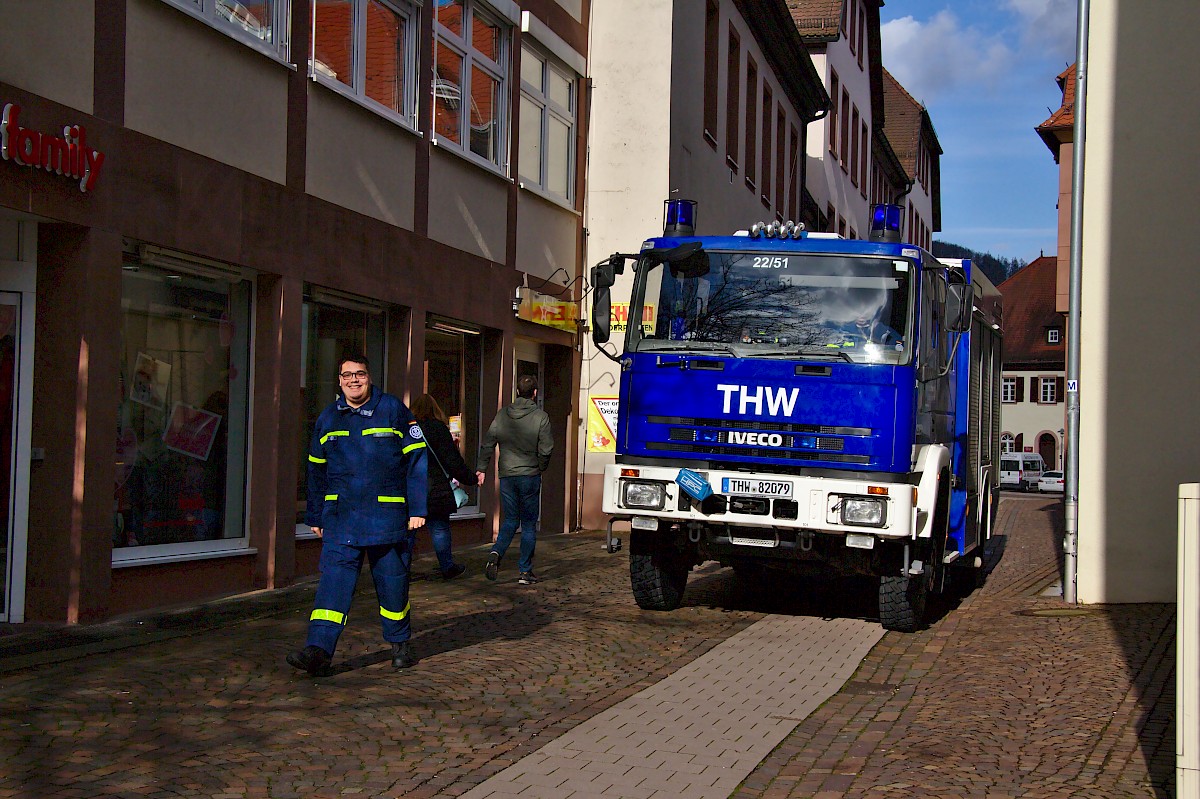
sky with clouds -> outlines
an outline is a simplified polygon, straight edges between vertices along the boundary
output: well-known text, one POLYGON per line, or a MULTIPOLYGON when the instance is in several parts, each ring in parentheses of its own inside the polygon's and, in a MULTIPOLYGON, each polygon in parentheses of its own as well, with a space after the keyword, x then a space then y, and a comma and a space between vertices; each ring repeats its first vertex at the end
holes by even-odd
POLYGON ((944 153, 941 158, 941 195, 942 231, 933 238, 1001 256, 1028 261, 1057 249, 1057 164, 1034 129, 1062 104, 1055 77, 1075 60, 1077 0, 887 0, 881 11, 882 63, 918 101, 926 104, 944 153))

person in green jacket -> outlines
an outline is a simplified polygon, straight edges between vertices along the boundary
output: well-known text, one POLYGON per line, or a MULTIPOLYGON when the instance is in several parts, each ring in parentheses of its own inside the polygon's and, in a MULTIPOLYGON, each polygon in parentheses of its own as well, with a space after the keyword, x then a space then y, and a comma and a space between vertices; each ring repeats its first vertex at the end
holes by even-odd
POLYGON ((536 543, 536 531, 540 510, 541 474, 548 468, 554 444, 548 415, 536 405, 538 386, 536 378, 526 375, 517 379, 517 399, 499 411, 489 428, 481 444, 477 465, 478 478, 481 486, 490 467, 493 450, 499 445, 498 469, 502 510, 502 518, 498 535, 485 567, 485 576, 490 580, 496 580, 499 565, 519 526, 521 530, 519 570, 518 582, 523 585, 536 585, 537 578, 533 571, 533 560, 536 543))

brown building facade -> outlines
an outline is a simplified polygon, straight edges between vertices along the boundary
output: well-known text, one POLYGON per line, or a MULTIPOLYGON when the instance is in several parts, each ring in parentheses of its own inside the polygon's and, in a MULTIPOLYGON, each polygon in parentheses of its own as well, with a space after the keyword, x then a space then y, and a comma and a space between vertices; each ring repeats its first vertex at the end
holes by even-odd
MULTIPOLYGON (((60 4, 0 3, 0 135, 0 401, 6 470, 0 621, 90 622, 137 610, 282 585, 315 571, 320 545, 303 524, 305 448, 311 423, 336 392, 337 360, 350 349, 367 352, 375 384, 407 400, 428 391, 451 416, 469 462, 498 407, 511 399, 515 376, 537 374, 558 447, 543 489, 543 531, 571 530, 577 513, 574 397, 580 381, 575 313, 584 244, 582 217, 588 0, 461 0, 425 4, 403 0, 104 0, 73 0, 60 4)), ((454 519, 456 546, 491 541, 499 514, 495 480, 488 481, 454 519)))

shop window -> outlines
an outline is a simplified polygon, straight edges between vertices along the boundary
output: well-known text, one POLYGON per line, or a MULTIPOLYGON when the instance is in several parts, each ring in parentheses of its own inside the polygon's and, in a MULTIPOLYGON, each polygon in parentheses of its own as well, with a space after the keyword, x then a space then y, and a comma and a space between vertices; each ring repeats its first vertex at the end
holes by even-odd
POLYGON ((523 45, 521 59, 521 100, 519 150, 520 175, 524 186, 531 185, 565 201, 572 200, 575 162, 576 95, 576 76, 572 71, 528 45, 523 45))
POLYGON ((313 55, 310 66, 311 75, 317 81, 362 102, 373 109, 398 118, 410 126, 415 124, 415 81, 418 25, 416 11, 408 0, 313 0, 313 55))
POLYGON ((307 460, 311 434, 318 416, 339 395, 340 387, 337 375, 341 360, 347 354, 364 353, 370 362, 371 382, 381 390, 384 384, 384 329, 385 315, 382 306, 340 293, 313 287, 307 290, 303 306, 301 335, 303 419, 297 434, 299 438, 296 490, 296 531, 298 535, 311 535, 311 530, 304 522, 307 494, 307 460))
MULTIPOLYGON (((483 340, 481 333, 461 324, 445 320, 431 320, 426 329, 426 348, 424 366, 424 391, 433 397, 449 418, 451 432, 467 464, 473 467, 479 448, 481 433, 481 395, 483 340)), ((470 499, 458 514, 478 512, 478 486, 464 486, 470 499)))
POLYGON ((169 4, 203 20, 210 25, 269 54, 281 58, 287 58, 288 3, 284 0, 247 0, 241 3, 234 0, 163 0, 169 4))
POLYGON ((140 256, 129 256, 123 265, 122 278, 120 382, 113 545, 115 561, 143 557, 151 547, 156 555, 229 548, 231 539, 245 540, 245 494, 249 356, 252 284, 234 270, 214 265, 189 267, 189 262, 145 248, 140 256))
POLYGON ((475 0, 445 0, 436 4, 434 34, 434 128, 438 143, 457 147, 497 167, 504 167, 502 145, 505 139, 508 45, 511 29, 492 16, 475 0))

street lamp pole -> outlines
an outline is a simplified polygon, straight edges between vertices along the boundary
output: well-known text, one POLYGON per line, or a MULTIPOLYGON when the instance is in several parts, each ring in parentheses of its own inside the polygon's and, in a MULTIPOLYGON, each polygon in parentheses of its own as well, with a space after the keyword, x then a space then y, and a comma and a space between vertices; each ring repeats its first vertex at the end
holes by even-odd
POLYGON ((1070 236, 1067 377, 1067 456, 1064 484, 1065 519, 1063 592, 1064 602, 1077 604, 1078 551, 1079 404, 1080 330, 1080 291, 1083 212, 1084 168, 1088 41, 1090 0, 1078 0, 1076 78, 1074 108, 1071 229, 1070 236))

